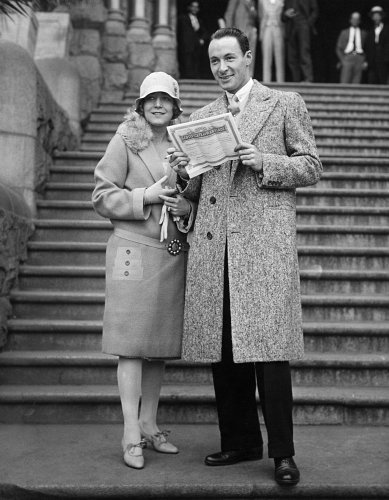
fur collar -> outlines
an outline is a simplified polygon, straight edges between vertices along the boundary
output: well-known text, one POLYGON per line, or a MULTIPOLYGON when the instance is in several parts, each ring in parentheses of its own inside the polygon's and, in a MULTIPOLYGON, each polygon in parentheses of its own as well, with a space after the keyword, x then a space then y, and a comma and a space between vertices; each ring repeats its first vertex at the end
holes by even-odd
POLYGON ((146 149, 150 144, 153 137, 152 129, 145 119, 132 109, 130 109, 126 114, 123 121, 119 126, 116 132, 118 134, 122 137, 128 148, 135 154, 146 149))

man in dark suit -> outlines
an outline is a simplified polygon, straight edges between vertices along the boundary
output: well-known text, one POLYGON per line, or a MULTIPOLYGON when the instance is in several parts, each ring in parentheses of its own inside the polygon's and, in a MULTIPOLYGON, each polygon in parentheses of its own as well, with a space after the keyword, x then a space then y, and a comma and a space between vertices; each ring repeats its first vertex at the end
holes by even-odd
POLYGON ((286 24, 287 60, 292 76, 292 80, 295 82, 303 81, 308 82, 313 82, 313 74, 311 54, 311 33, 316 33, 314 26, 318 16, 318 7, 317 0, 285 0, 282 19, 286 24))
POLYGON ((368 66, 368 84, 387 84, 388 80, 389 58, 389 26, 383 23, 384 13, 382 7, 376 6, 371 9, 370 16, 374 24, 372 29, 368 32, 366 40, 366 48, 365 48, 368 66))
POLYGON ((339 60, 339 66, 341 71, 340 78, 340 83, 349 84, 360 84, 361 82, 363 70, 367 67, 365 57, 364 49, 367 32, 360 29, 361 17, 360 12, 353 12, 350 17, 350 27, 341 31, 337 41, 336 49, 336 53, 339 60))
POLYGON ((201 21, 198 17, 199 9, 199 1, 192 1, 187 5, 188 12, 178 17, 177 26, 178 58, 181 78, 196 79, 201 78, 202 62, 205 52, 205 30, 201 21))

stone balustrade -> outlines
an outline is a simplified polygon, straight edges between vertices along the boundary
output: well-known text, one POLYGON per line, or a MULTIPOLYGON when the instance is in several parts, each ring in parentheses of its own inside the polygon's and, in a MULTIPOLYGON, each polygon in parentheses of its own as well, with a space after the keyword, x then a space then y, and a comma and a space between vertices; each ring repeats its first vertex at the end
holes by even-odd
POLYGON ((6 343, 7 331, 7 320, 12 311, 9 296, 11 289, 17 284, 17 280, 20 263, 26 259, 27 243, 28 239, 33 231, 33 227, 30 210, 22 197, 0 182, 0 348, 6 343))

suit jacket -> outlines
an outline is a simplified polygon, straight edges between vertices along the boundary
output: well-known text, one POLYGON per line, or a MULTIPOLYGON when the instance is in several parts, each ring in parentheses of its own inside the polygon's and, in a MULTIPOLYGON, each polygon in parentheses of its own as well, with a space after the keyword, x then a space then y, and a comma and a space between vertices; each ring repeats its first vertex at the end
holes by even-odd
POLYGON ((189 15, 190 14, 184 14, 179 16, 177 22, 177 48, 179 56, 184 54, 191 53, 197 50, 201 47, 200 43, 200 39, 204 39, 206 36, 206 31, 202 21, 198 18, 200 26, 200 29, 196 32, 193 28, 189 15))
POLYGON ((366 43, 365 50, 368 64, 373 65, 375 61, 379 64, 385 64, 389 63, 389 26, 385 24, 380 34, 378 44, 375 43, 375 33, 374 28, 368 31, 366 39, 366 43))
MULTIPOLYGON (((322 169, 316 147, 311 124, 305 104, 299 94, 272 90, 255 81, 238 126, 243 141, 254 144, 263 153, 263 174, 258 173, 236 161, 223 164, 190 181, 184 193, 190 200, 199 202, 188 264, 183 343, 183 358, 192 361, 216 362, 221 360, 223 317, 223 286, 225 246, 228 240, 228 264, 230 285, 233 353, 235 362, 268 361, 296 359, 303 356, 303 340, 296 235, 296 187, 314 184, 319 180, 322 169)), ((190 119, 199 119, 227 112, 227 100, 224 94, 215 101, 193 114, 190 119)))
MULTIPOLYGON (((336 53, 339 60, 342 61, 345 55, 345 53, 344 52, 348 44, 349 36, 350 32, 350 28, 348 28, 341 31, 338 38, 336 48, 336 53)), ((365 48, 367 32, 366 31, 361 29, 361 40, 362 48, 365 52, 365 48)))
POLYGON ((282 17, 283 20, 286 24, 286 32, 287 37, 292 27, 295 22, 304 22, 308 23, 312 31, 315 33, 315 23, 319 15, 319 10, 317 0, 285 0, 282 17), (298 15, 296 18, 289 18, 285 16, 285 11, 291 8, 293 8, 297 11, 298 15))

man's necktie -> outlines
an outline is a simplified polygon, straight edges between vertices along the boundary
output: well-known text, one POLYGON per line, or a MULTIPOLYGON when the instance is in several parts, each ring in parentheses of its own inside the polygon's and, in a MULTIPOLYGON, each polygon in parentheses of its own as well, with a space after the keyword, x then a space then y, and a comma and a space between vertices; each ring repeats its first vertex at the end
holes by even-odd
POLYGON ((240 111, 239 100, 239 99, 235 94, 227 108, 230 113, 234 116, 238 115, 240 111))
POLYGON ((352 49, 354 53, 356 50, 356 29, 354 29, 353 43, 353 47, 352 49))

